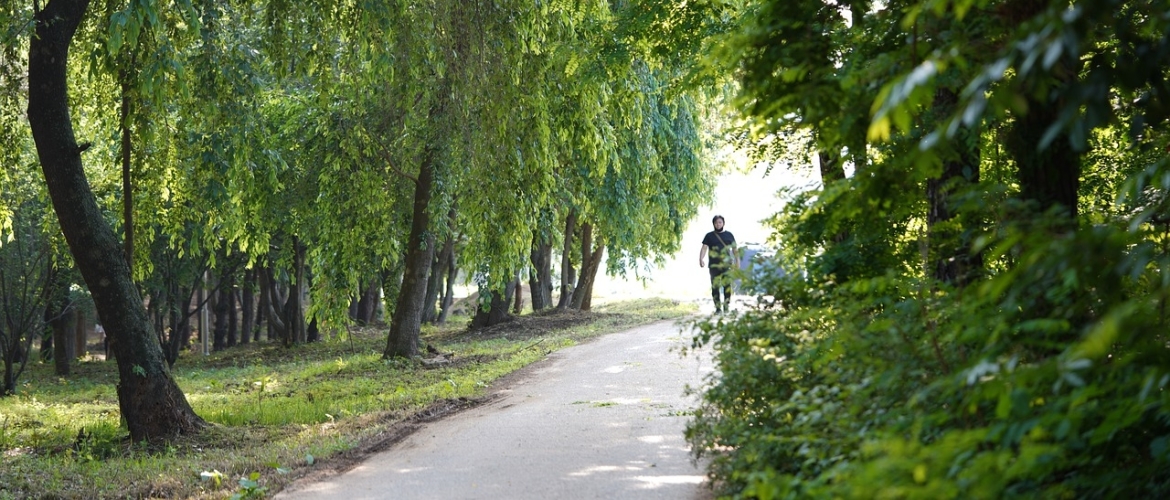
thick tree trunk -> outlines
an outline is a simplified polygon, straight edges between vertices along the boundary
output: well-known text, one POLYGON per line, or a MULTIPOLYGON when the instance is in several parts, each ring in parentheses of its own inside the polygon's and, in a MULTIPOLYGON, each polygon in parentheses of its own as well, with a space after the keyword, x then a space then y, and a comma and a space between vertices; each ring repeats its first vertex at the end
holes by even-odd
POLYGON ((35 15, 35 35, 30 37, 28 118, 50 195, 63 233, 92 296, 118 362, 119 378, 117 390, 121 412, 133 440, 151 440, 196 432, 206 424, 192 409, 171 375, 137 289, 131 279, 129 266, 113 230, 103 217, 87 182, 81 160, 82 147, 77 144, 70 118, 67 90, 67 66, 69 44, 88 7, 88 0, 53 0, 35 15))
POLYGON ((600 266, 601 260, 605 245, 602 239, 598 239, 597 248, 593 249, 592 225, 587 223, 582 225, 581 253, 582 257, 580 279, 573 298, 572 309, 587 311, 591 309, 591 302, 593 285, 600 266))
POLYGON ((571 306, 576 278, 571 259, 573 247, 573 235, 576 231, 576 226, 577 216, 575 211, 571 211, 566 218, 566 225, 564 233, 564 242, 562 250, 561 269, 561 277, 560 296, 558 301, 557 308, 564 310, 571 306))
POLYGON ((485 310, 481 307, 477 309, 470 326, 474 329, 492 326, 510 320, 511 316, 507 313, 512 297, 515 292, 515 281, 506 284, 505 290, 487 290, 481 289, 481 293, 489 293, 491 297, 488 310, 485 310))
MULTIPOLYGON (((929 247, 932 257, 927 261, 932 269, 927 269, 938 281, 960 287, 964 286, 976 276, 982 266, 980 254, 972 252, 973 233, 977 230, 975 220, 970 216, 957 216, 953 206, 955 194, 967 186, 979 182, 979 139, 976 131, 964 127, 953 142, 954 155, 945 160, 940 177, 927 180, 929 247)), ((942 88, 935 93, 933 111, 936 116, 947 117, 953 113, 958 103, 957 95, 950 89, 942 88)))
POLYGON ((552 306, 551 294, 552 290, 551 265, 552 251, 552 243, 546 234, 536 234, 534 240, 530 255, 531 267, 529 276, 530 292, 533 311, 539 311, 552 306))
POLYGON ((436 151, 428 148, 417 179, 412 215, 412 223, 408 240, 402 286, 391 321, 386 350, 383 355, 387 358, 396 357, 414 357, 418 355, 423 305, 425 298, 428 273, 433 260, 434 246, 434 238, 430 233, 429 206, 433 188, 436 151))

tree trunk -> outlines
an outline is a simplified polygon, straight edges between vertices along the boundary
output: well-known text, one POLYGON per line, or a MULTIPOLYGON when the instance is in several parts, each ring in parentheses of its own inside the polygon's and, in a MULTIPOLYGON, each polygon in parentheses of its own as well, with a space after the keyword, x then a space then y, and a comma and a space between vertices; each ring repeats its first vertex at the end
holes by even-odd
POLYGON ((131 280, 130 269, 114 232, 102 215, 87 181, 81 161, 81 152, 86 148, 78 146, 71 123, 67 90, 67 66, 69 44, 88 7, 88 0, 53 0, 35 15, 35 33, 30 39, 28 86, 29 90, 28 117, 50 195, 63 233, 92 296, 118 362, 119 380, 117 387, 120 409, 133 440, 151 440, 196 432, 206 424, 192 409, 172 377, 135 285, 131 280))
POLYGON ((384 357, 414 357, 418 355, 423 305, 425 299, 427 279, 434 252, 434 237, 429 234, 429 206, 433 188, 436 150, 428 148, 420 170, 415 189, 411 228, 408 240, 402 286, 392 318, 384 357))
MULTIPOLYGON (((972 252, 973 233, 977 230, 977 221, 970 216, 962 216, 956 221, 953 196, 965 187, 979 182, 979 142, 978 132, 964 127, 953 142, 954 155, 944 161, 941 176, 927 180, 929 250, 933 258, 926 260, 933 267, 927 271, 938 281, 960 287, 964 286, 974 278, 982 266, 981 255, 972 252)), ((932 112, 938 117, 947 117, 953 113, 958 103, 957 95, 950 89, 941 88, 936 92, 932 112)))
POLYGON ((566 225, 564 233, 564 240, 561 263, 561 279, 560 296, 558 301, 557 308, 563 310, 569 308, 572 302, 575 280, 574 270, 572 265, 571 258, 573 246, 573 235, 576 230, 576 226, 577 216, 575 211, 571 211, 566 220, 566 225))
POLYGON ((134 253, 133 189, 131 174, 131 146, 132 146, 130 125, 131 103, 131 85, 129 68, 123 68, 119 73, 121 88, 121 118, 120 122, 121 136, 121 160, 123 188, 123 210, 124 236, 123 249, 128 267, 133 271, 134 253))
MULTIPOLYGON (((268 289, 268 280, 267 269, 264 267, 257 267, 256 272, 257 289, 259 297, 257 308, 257 327, 264 321, 264 330, 267 334, 268 341, 272 339, 272 323, 264 320, 270 308, 270 297, 268 289)), ((260 329, 258 328, 255 334, 257 343, 260 339, 260 329)))
POLYGON ((382 299, 385 310, 385 314, 390 317, 393 317, 401 293, 403 279, 404 263, 402 260, 397 260, 390 269, 383 270, 381 277, 383 295, 382 299))
POLYGON ((91 319, 87 313, 81 309, 74 309, 76 319, 74 323, 75 329, 74 339, 75 343, 74 352, 75 357, 80 358, 87 354, 88 347, 87 345, 89 326, 91 319))
POLYGON ((239 332, 239 322, 237 306, 237 291, 235 287, 225 287, 225 296, 227 304, 227 347, 233 347, 238 344, 239 332))
POLYGON ((1005 147, 1015 159, 1021 199, 1034 203, 1038 214, 1055 209, 1066 222, 1065 228, 1071 230, 1076 226, 1079 179, 1081 160, 1070 144, 1067 133, 1062 132, 1042 150, 1039 145, 1050 126, 1057 122, 1059 107, 1054 103, 1028 98, 1027 113, 1016 118, 1005 147))
POLYGON ((308 340, 304 311, 304 297, 306 289, 306 249, 297 237, 293 237, 294 249, 294 282, 290 287, 289 298, 288 296, 286 323, 291 331, 290 339, 297 344, 305 344, 308 340))
POLYGON ((580 279, 573 298, 572 309, 587 311, 591 309, 592 288, 598 271, 600 267, 601 259, 605 245, 602 239, 598 239, 597 248, 593 250, 592 232, 593 226, 587 223, 582 225, 582 234, 581 247, 582 257, 580 279))
POLYGON ((288 338, 288 328, 284 321, 281 314, 277 309, 278 305, 281 304, 280 298, 276 288, 277 284, 271 267, 267 267, 262 270, 260 278, 261 293, 266 295, 266 300, 263 301, 263 310, 270 329, 268 339, 273 341, 273 335, 283 340, 288 338))
POLYGON ((209 305, 214 315, 213 326, 214 324, 213 346, 212 350, 217 352, 227 348, 228 319, 228 313, 229 301, 225 293, 226 287, 218 286, 218 289, 213 292, 213 296, 209 305))
POLYGON ((818 150, 818 156, 819 170, 822 181, 822 185, 826 187, 836 181, 842 180, 846 178, 840 151, 829 151, 822 148, 818 150))
POLYGON ((367 286, 361 291, 361 296, 357 303, 357 307, 355 319, 359 324, 369 325, 374 323, 379 303, 380 280, 376 277, 372 277, 369 281, 367 286))
POLYGON ((457 277, 458 269, 456 263, 456 255, 454 251, 454 239, 449 239, 447 244, 451 246, 447 261, 445 268, 447 275, 445 282, 445 289, 441 303, 441 310, 437 322, 440 324, 445 324, 449 316, 454 300, 453 296, 454 292, 453 288, 457 277))
POLYGON ((190 319, 199 308, 192 308, 191 303, 196 287, 200 286, 201 278, 197 278, 190 288, 183 289, 174 284, 174 302, 171 306, 170 319, 171 332, 167 342, 164 355, 169 366, 173 367, 184 347, 189 345, 191 338, 190 319))
POLYGON ((442 286, 442 281, 445 274, 445 268, 442 264, 443 256, 443 251, 435 253, 428 277, 421 319, 422 323, 435 323, 437 319, 437 302, 442 286))
POLYGON ((473 329, 491 326, 510 320, 511 316, 508 313, 508 308, 515 289, 515 280, 507 284, 504 290, 491 290, 481 289, 481 294, 486 293, 491 295, 491 299, 489 305, 489 309, 485 311, 482 307, 478 307, 470 325, 473 329))
POLYGON ((539 311, 552 306, 551 294, 552 290, 551 265, 552 249, 552 243, 546 234, 536 234, 534 238, 530 259, 532 266, 529 276, 530 291, 533 311, 539 311))
POLYGON ((240 293, 241 307, 242 311, 240 339, 241 344, 248 344, 252 339, 255 329, 255 284, 256 278, 255 273, 255 269, 250 269, 245 271, 243 284, 240 293))
POLYGON ((513 314, 520 315, 523 308, 523 302, 522 283, 520 273, 517 272, 512 282, 509 284, 510 298, 513 304, 513 314))
POLYGON ((60 376, 68 376, 71 372, 71 364, 74 357, 71 318, 73 317, 71 304, 69 303, 68 290, 64 283, 54 283, 55 289, 50 295, 49 303, 46 312, 46 321, 51 329, 53 352, 53 360, 56 374, 60 376))

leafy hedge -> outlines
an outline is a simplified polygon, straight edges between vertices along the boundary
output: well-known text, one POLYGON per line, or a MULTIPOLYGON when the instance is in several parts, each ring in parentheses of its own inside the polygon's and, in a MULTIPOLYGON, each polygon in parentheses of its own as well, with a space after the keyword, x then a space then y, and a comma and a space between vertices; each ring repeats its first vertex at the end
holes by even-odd
MULTIPOLYGON (((1170 355, 1167 333, 1170 257, 1162 246, 1167 234, 1117 224, 1089 226, 1057 238, 1033 226, 1007 226, 981 240, 989 275, 961 289, 950 288, 915 273, 876 267, 867 275, 840 284, 806 270, 838 256, 822 254, 798 259, 800 250, 790 248, 782 267, 803 270, 756 285, 775 294, 730 320, 721 317, 699 323, 695 344, 715 346, 718 375, 710 380, 688 435, 699 456, 711 458, 710 472, 725 493, 736 498, 848 497, 852 498, 1163 497, 1170 494, 1170 355)), ((797 204, 783 220, 795 231, 809 229, 794 222, 806 209, 797 204)), ((782 234, 797 242, 800 235, 782 234)))

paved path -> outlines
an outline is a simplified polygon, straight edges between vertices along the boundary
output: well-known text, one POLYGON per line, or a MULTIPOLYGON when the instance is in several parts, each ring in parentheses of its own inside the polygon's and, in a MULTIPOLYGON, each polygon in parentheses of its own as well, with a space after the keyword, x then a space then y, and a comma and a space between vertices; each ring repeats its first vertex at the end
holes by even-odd
POLYGON ((681 358, 678 350, 690 338, 671 322, 658 323, 604 336, 592 342, 558 351, 527 377, 498 391, 502 395, 491 403, 427 425, 392 448, 377 455, 344 474, 281 492, 277 499, 341 498, 348 499, 545 499, 552 498, 579 499, 709 499, 702 472, 691 463, 683 433, 694 398, 683 396, 684 385, 697 385, 710 370, 709 356, 681 358))

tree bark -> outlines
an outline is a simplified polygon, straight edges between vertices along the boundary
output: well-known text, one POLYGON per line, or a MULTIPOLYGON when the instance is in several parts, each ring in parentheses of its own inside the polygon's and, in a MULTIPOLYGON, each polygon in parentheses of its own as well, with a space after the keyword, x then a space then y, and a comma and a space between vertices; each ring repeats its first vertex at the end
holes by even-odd
POLYGON ((425 299, 427 278, 433 258, 434 248, 434 237, 429 234, 429 206, 433 188, 436 150, 428 147, 421 167, 415 188, 415 195, 412 213, 412 223, 407 245, 407 251, 402 286, 392 318, 384 357, 414 357, 418 355, 423 305, 425 299))
POLYGON ((442 315, 444 305, 449 301, 448 292, 452 290, 451 279, 449 270, 451 261, 454 257, 454 237, 448 236, 436 260, 436 265, 432 270, 432 275, 437 276, 436 285, 436 296, 428 298, 428 307, 437 307, 429 321, 432 323, 439 323, 442 315))
POLYGON ((445 289, 441 303, 440 313, 437 322, 444 325, 449 316, 454 300, 454 284, 457 277, 458 270, 456 262, 456 255, 454 251, 454 240, 449 238, 448 243, 451 247, 445 269, 447 274, 445 282, 445 289))
POLYGON ((552 243, 546 234, 536 234, 534 238, 530 259, 532 266, 529 276, 530 292, 533 311, 539 311, 552 306, 551 294, 552 290, 551 265, 552 251, 552 243))
POLYGON ((390 269, 383 270, 381 276, 381 286, 383 294, 382 300, 386 316, 392 318, 395 312, 399 298, 401 294, 404 270, 404 263, 401 259, 394 262, 390 269))
POLYGON ((598 271, 600 267, 601 257, 604 251, 605 245, 602 239, 598 239, 597 248, 593 248, 592 234, 593 226, 588 223, 582 225, 581 251, 582 255, 581 270, 579 282, 573 298, 572 309, 587 311, 591 309, 592 289, 598 271))
POLYGON ((304 311, 304 296, 307 285, 305 260, 306 256, 306 249, 297 237, 293 237, 294 253, 294 282, 290 287, 288 302, 286 306, 286 323, 291 330, 289 338, 296 344, 305 344, 308 340, 304 311))
POLYGON ((442 265, 443 252, 435 252, 429 274, 423 304, 421 319, 422 323, 435 323, 437 319, 437 303, 442 285, 442 280, 445 273, 445 269, 442 265))
POLYGON ((562 250, 561 269, 561 277, 560 296, 558 301, 557 308, 563 310, 569 308, 572 302, 575 282, 575 278, 574 271, 571 260, 573 245, 573 235, 576 230, 577 215, 575 211, 571 211, 566 218, 566 225, 564 233, 564 242, 562 250))
POLYGON ((1067 133, 1062 132, 1043 150, 1039 146, 1048 128, 1058 121, 1059 106, 1054 103, 1031 98, 1027 102, 1027 113, 1017 117, 1006 142, 1006 148, 1015 159, 1021 199, 1035 203, 1037 214, 1056 209, 1066 221, 1066 229, 1074 229, 1076 221, 1081 158, 1071 147, 1067 133))
POLYGON ((508 309, 514 293, 516 281, 514 280, 506 285, 505 290, 489 290, 481 289, 481 293, 487 293, 491 295, 491 299, 489 303, 489 309, 485 310, 481 307, 477 308, 470 326, 474 329, 488 327, 508 321, 512 318, 508 313, 508 309))
POLYGON ((68 295, 69 291, 67 284, 55 280, 53 284, 54 288, 47 306, 45 315, 47 323, 51 329, 53 358, 55 373, 60 376, 67 376, 71 374, 71 365, 73 358, 71 329, 70 320, 72 313, 68 295))
POLYGON ((272 339, 272 326, 271 322, 265 320, 270 307, 268 287, 267 269, 264 267, 257 267, 256 272, 257 289, 259 297, 257 308, 257 329, 255 335, 255 339, 258 343, 260 339, 260 331, 259 327, 262 321, 264 324, 264 330, 267 334, 268 341, 272 339))
POLYGON ((121 160, 123 188, 123 206, 124 240, 123 250, 125 254, 128 267, 133 271, 134 252, 133 191, 131 173, 131 149, 132 143, 130 125, 131 103, 131 83, 128 69, 124 68, 119 72, 121 88, 121 118, 120 122, 121 136, 121 160))
POLYGON ((255 330, 255 284, 256 280, 255 269, 250 269, 245 271, 243 284, 240 290, 241 310, 242 317, 241 320, 240 344, 247 344, 251 341, 255 330))
POLYGON ((67 67, 69 44, 88 7, 89 0, 53 0, 35 15, 35 34, 30 39, 28 86, 28 118, 50 195, 63 233, 92 296, 118 362, 119 378, 117 390, 121 412, 133 440, 153 440, 196 432, 207 424, 193 410, 172 377, 135 285, 131 280, 130 269, 114 232, 102 216, 85 175, 81 160, 82 147, 77 144, 71 122, 67 89, 67 67))
POLYGON ((216 352, 223 350, 227 347, 226 341, 227 339, 228 321, 227 317, 228 301, 223 287, 218 287, 213 293, 211 302, 209 304, 214 315, 213 326, 214 324, 213 345, 212 350, 216 352))
POLYGON ((360 324, 367 325, 374 323, 379 303, 380 280, 376 277, 371 277, 367 285, 361 292, 361 297, 357 302, 356 319, 360 324))
POLYGON ((278 293, 276 289, 276 282, 273 271, 270 267, 265 267, 261 272, 260 281, 261 293, 267 295, 263 301, 262 308, 270 329, 269 334, 269 340, 273 340, 273 334, 284 341, 288 336, 288 328, 277 308, 281 301, 278 293))
POLYGON ((238 344, 239 334, 239 320, 237 307, 238 291, 233 285, 225 288, 227 307, 228 324, 227 327, 227 347, 233 347, 238 344))

